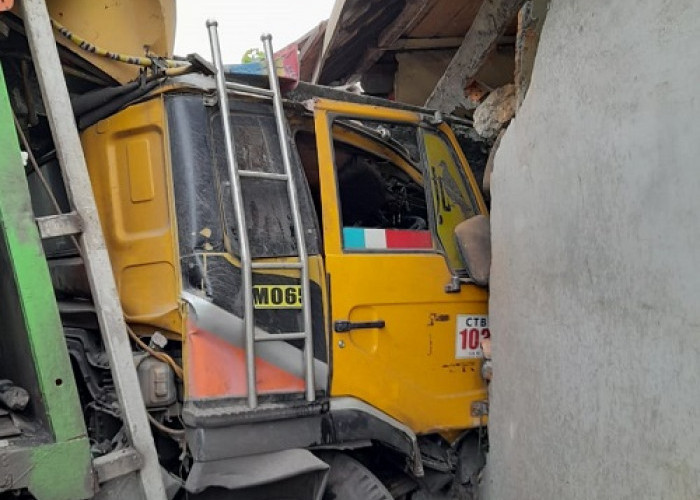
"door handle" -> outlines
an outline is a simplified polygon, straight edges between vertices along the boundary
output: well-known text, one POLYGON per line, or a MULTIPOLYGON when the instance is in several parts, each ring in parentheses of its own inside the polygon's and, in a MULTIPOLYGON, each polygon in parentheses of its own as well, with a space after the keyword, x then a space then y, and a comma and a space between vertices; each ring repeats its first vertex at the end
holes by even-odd
POLYGON ((385 326, 385 320, 379 320, 367 322, 352 322, 345 320, 338 320, 334 322, 334 328, 337 333, 343 333, 348 332, 355 329, 361 329, 384 328, 385 326))

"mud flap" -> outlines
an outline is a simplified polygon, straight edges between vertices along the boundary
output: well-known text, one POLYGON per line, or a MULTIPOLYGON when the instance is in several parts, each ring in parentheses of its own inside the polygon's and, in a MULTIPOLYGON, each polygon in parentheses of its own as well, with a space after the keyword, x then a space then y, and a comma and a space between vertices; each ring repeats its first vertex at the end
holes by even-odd
POLYGON ((276 492, 284 492, 285 498, 293 498, 321 500, 326 484, 329 466, 306 449, 291 449, 282 451, 204 462, 195 462, 184 487, 198 499, 219 498, 221 489, 236 490, 236 499, 247 500, 262 499, 274 497, 276 492))

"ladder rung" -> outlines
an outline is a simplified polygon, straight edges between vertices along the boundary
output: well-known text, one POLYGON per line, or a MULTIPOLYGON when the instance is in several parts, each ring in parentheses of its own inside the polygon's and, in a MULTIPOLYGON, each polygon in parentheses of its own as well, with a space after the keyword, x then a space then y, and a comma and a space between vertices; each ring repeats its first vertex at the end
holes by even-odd
POLYGON ((296 269, 298 270, 303 268, 303 264, 300 262, 252 262, 252 269, 271 269, 275 270, 296 269))
POLYGON ((255 335, 255 342, 271 341, 290 340, 301 340, 306 339, 306 333, 302 332, 298 332, 294 333, 283 333, 277 334, 255 335))
POLYGON ((80 217, 76 212, 72 211, 64 214, 53 215, 35 218, 42 239, 79 234, 82 230, 82 225, 80 217))
POLYGON ((255 178, 271 180, 277 180, 286 181, 289 177, 285 174, 264 172, 260 172, 248 170, 239 170, 238 172, 241 177, 251 178, 255 178))
POLYGON ((229 90, 248 93, 250 94, 271 97, 273 96, 273 92, 271 90, 238 83, 232 82, 226 82, 226 88, 229 90))
POLYGON ((140 454, 134 448, 129 447, 114 451, 93 460, 93 466, 97 474, 97 479, 100 484, 125 475, 131 472, 139 470, 143 467, 143 460, 140 454))

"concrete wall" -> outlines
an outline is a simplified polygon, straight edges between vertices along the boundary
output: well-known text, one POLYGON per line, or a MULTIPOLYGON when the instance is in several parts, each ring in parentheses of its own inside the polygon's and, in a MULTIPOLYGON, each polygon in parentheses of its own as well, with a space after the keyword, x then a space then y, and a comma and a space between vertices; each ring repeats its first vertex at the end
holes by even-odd
POLYGON ((492 500, 629 499, 700 499, 700 3, 696 0, 552 0, 535 64, 532 85, 497 154, 493 180, 493 253, 491 311, 495 379, 492 386, 490 470, 487 475, 486 497, 492 500))

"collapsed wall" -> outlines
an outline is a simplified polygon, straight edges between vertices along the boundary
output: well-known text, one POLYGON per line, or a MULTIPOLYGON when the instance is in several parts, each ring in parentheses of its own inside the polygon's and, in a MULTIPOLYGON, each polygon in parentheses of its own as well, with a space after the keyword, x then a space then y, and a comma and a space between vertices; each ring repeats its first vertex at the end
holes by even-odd
POLYGON ((490 310, 493 333, 494 380, 492 384, 490 425, 491 449, 484 495, 491 500, 564 499, 700 499, 700 182, 700 42, 700 3, 695 0, 640 2, 633 0, 553 0, 544 26, 529 92, 505 135, 496 156, 492 184, 492 225, 493 251, 490 310))

